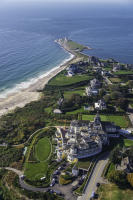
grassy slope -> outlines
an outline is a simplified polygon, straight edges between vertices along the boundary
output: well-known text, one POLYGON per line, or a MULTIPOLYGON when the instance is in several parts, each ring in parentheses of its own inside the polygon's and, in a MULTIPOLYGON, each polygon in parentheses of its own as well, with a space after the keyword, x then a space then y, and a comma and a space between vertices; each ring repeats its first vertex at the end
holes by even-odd
POLYGON ((74 50, 83 51, 86 47, 71 40, 68 40, 67 45, 69 49, 74 50))
POLYGON ((119 187, 114 184, 103 184, 103 186, 102 184, 98 190, 99 198, 99 199, 104 200, 133 200, 133 190, 125 190, 118 188, 119 187))
POLYGON ((121 79, 119 78, 110 78, 110 81, 113 83, 121 83, 121 79))
POLYGON ((49 82, 49 85, 64 86, 65 86, 77 83, 83 81, 90 80, 90 77, 88 75, 84 75, 80 76, 81 75, 76 75, 72 77, 68 77, 63 75, 65 74, 60 74, 58 75, 49 82))
MULTIPOLYGON (((125 117, 127 116, 123 116, 111 115, 100 115, 102 121, 108 121, 113 122, 117 125, 124 128, 127 128, 129 124, 129 122, 128 118, 125 117)), ((82 118, 84 120, 88 120, 93 121, 95 116, 96 115, 83 115, 82 118)))
POLYGON ((128 75, 129 73, 129 75, 133 74, 133 71, 124 70, 120 70, 120 71, 113 73, 116 75, 125 75, 123 74, 128 75))
POLYGON ((126 147, 128 147, 133 146, 133 141, 128 139, 124 139, 124 143, 126 147))
POLYGON ((37 163, 26 163, 26 169, 25 174, 28 179, 32 181, 37 180, 38 180, 42 177, 47 175, 46 174, 48 167, 48 163, 46 162, 41 162, 37 163))
POLYGON ((40 139, 36 145, 35 148, 35 152, 36 158, 40 161, 44 161, 49 157, 51 150, 51 145, 49 139, 45 137, 45 138, 40 139))
POLYGON ((35 147, 35 155, 38 160, 40 160, 40 162, 36 163, 31 163, 27 162, 25 165, 25 174, 28 179, 32 181, 37 180, 39 180, 41 177, 46 176, 47 171, 48 167, 48 162, 44 160, 46 160, 49 156, 51 151, 51 146, 50 142, 48 138, 43 138, 39 140, 35 147))

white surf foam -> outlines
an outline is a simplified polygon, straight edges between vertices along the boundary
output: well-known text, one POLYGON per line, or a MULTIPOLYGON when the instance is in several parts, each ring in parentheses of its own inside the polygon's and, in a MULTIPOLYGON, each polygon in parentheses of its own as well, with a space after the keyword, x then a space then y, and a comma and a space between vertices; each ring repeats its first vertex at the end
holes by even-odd
POLYGON ((13 95, 13 94, 21 91, 28 88, 32 85, 36 83, 37 83, 37 81, 47 76, 57 69, 61 67, 62 65, 66 64, 66 63, 74 58, 74 55, 69 53, 70 57, 64 60, 63 61, 63 62, 49 71, 41 72, 41 74, 36 77, 32 78, 29 79, 25 81, 15 85, 15 87, 8 89, 7 89, 4 91, 0 93, 0 98, 2 99, 8 97, 9 95, 13 95))

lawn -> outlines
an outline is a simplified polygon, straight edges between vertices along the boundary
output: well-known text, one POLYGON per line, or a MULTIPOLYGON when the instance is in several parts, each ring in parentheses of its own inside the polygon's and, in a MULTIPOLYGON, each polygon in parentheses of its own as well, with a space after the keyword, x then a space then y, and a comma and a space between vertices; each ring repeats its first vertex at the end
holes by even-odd
POLYGON ((41 139, 40 139, 36 145, 35 146, 35 155, 37 159, 37 160, 42 161, 46 161, 44 160, 48 159, 49 156, 51 152, 51 145, 50 140, 46 137, 41 139))
POLYGON ((121 79, 119 78, 109 78, 112 83, 121 83, 121 79))
MULTIPOLYGON (((123 116, 117 115, 100 115, 102 121, 108 121, 113 122, 118 126, 119 126, 123 128, 127 128, 129 126, 130 122, 128 117, 124 115, 123 116)), ((82 115, 82 120, 88 120, 93 121, 95 116, 96 115, 82 115)))
POLYGON ((91 158, 85 158, 87 159, 82 159, 78 161, 77 166, 80 168, 88 170, 89 167, 91 163, 91 158))
POLYGON ((84 106, 80 107, 82 108, 72 111, 65 113, 67 114, 76 114, 84 112, 84 106))
POLYGON ((68 40, 67 45, 69 48, 69 49, 74 50, 76 50, 83 51, 86 47, 71 40, 68 40))
POLYGON ((26 163, 25 168, 26 168, 25 172, 26 178, 27 178, 32 181, 37 180, 38 180, 42 177, 46 176, 46 175, 48 168, 48 163, 46 162, 41 162, 37 163, 26 163))
POLYGON ((127 147, 133 146, 133 141, 128 139, 124 139, 124 145, 127 147))
POLYGON ((34 144, 34 147, 36 148, 32 148, 29 150, 34 152, 33 153, 35 157, 38 161, 41 161, 39 162, 29 162, 28 159, 25 163, 25 172, 26 178, 30 180, 31 181, 41 180, 40 179, 41 177, 46 176, 48 169, 48 161, 50 160, 46 160, 49 158, 51 151, 52 151, 51 146, 50 140, 46 137, 42 138, 36 143, 38 144, 34 144))
POLYGON ((84 92, 85 94, 85 88, 84 90, 80 90, 68 91, 64 92, 64 97, 65 99, 69 99, 73 94, 78 94, 82 96, 83 96, 84 92))
POLYGON ((121 70, 119 71, 114 73, 114 74, 119 75, 129 75, 133 74, 133 71, 129 70, 131 71, 125 70, 121 70))
POLYGON ((117 186, 114 184, 103 184, 99 187, 98 191, 99 197, 99 199, 104 200, 133 200, 133 190, 125 189, 127 190, 121 189, 117 186))
POLYGON ((62 73, 59 74, 55 77, 52 79, 51 80, 49 83, 49 85, 64 86, 65 86, 78 83, 82 81, 88 81, 90 80, 90 76, 88 75, 76 75, 72 77, 68 77, 66 76, 62 73))

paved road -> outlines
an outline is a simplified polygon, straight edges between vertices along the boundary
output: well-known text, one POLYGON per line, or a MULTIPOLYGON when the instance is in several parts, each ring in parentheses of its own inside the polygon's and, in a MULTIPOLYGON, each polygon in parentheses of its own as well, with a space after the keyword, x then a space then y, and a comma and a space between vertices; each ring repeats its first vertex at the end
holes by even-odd
POLYGON ((23 171, 20 171, 16 169, 8 167, 7 167, 4 169, 15 172, 19 177, 19 181, 20 185, 23 189, 25 189, 29 191, 36 192, 41 192, 41 193, 45 192, 49 189, 55 190, 60 192, 65 195, 65 200, 76 200, 77 198, 74 194, 73 196, 72 189, 72 185, 70 184, 71 185, 62 186, 58 184, 55 184, 55 186, 46 188, 40 188, 32 186, 26 183, 22 177, 20 177, 24 174, 23 171))
POLYGON ((109 158, 108 160, 109 154, 107 154, 105 155, 101 158, 99 160, 96 165, 89 181, 84 194, 80 197, 78 197, 78 200, 89 200, 91 197, 93 191, 95 192, 97 188, 96 187, 96 183, 99 182, 100 182, 101 178, 101 176, 105 167, 108 162, 109 158))
POLYGON ((6 170, 12 171, 18 175, 19 176, 21 176, 25 173, 22 171, 18 170, 14 168, 9 167, 5 167, 6 170))

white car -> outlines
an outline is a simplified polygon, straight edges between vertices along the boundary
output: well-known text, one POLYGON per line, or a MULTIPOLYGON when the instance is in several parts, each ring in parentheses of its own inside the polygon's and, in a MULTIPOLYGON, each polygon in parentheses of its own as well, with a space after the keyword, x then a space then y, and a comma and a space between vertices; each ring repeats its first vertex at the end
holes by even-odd
POLYGON ((53 178, 51 183, 50 186, 51 187, 53 187, 55 184, 55 178, 53 178))

